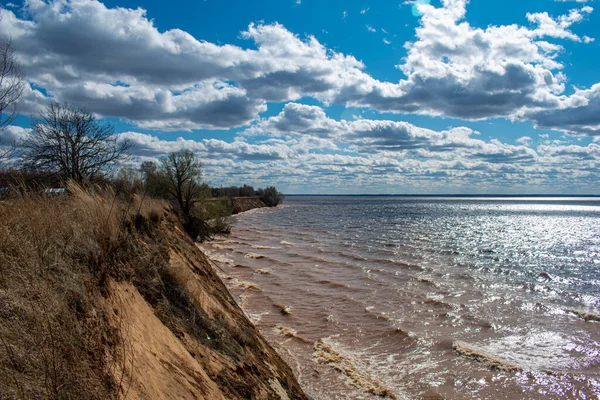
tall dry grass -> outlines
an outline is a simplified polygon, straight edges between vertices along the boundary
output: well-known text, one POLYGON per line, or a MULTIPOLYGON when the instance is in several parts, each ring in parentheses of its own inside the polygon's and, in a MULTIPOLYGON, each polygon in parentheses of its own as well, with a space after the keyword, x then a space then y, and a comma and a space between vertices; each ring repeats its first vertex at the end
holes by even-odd
POLYGON ((107 294, 107 279, 131 279, 138 271, 143 271, 156 255, 145 250, 139 235, 150 236, 163 217, 164 207, 162 203, 134 197, 122 202, 109 190, 88 191, 70 183, 68 187, 70 195, 66 198, 51 198, 23 193, 0 203, 0 398, 15 399, 45 398, 54 399, 106 399, 122 397, 128 384, 114 374, 124 368, 117 363, 126 358, 116 352, 123 350, 124 331, 109 324, 100 298, 107 294))

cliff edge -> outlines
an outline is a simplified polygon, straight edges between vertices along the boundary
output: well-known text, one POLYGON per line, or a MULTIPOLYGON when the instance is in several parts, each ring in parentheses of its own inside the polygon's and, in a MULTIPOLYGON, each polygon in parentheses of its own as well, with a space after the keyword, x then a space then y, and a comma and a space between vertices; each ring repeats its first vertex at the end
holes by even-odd
POLYGON ((168 259, 161 274, 171 287, 164 287, 161 294, 144 285, 122 282, 113 284, 107 302, 113 313, 112 322, 122 325, 129 336, 123 347, 126 356, 124 380, 131 383, 128 398, 141 399, 199 399, 305 399, 304 395, 291 370, 245 316, 215 272, 206 257, 185 234, 175 226, 167 224, 162 231, 168 259))
POLYGON ((118 201, 112 193, 96 194, 70 187, 71 196, 66 199, 21 198, 0 204, 0 357, 0 398, 131 399, 307 399, 292 371, 246 317, 213 269, 208 260, 183 231, 173 211, 164 203, 140 200, 118 201))
POLYGON ((232 199, 233 207, 233 214, 236 214, 247 211, 257 208, 267 207, 267 204, 259 197, 235 197, 232 199))

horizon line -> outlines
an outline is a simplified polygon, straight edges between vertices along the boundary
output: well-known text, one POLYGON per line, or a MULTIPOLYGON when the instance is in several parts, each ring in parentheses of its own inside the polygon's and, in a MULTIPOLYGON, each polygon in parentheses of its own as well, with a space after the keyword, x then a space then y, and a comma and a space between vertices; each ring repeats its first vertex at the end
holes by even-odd
POLYGON ((561 197, 565 198, 572 197, 600 197, 600 194, 318 194, 296 193, 284 193, 283 196, 313 196, 324 197, 328 196, 343 197, 502 197, 506 198, 515 197, 555 197, 559 198, 561 197))

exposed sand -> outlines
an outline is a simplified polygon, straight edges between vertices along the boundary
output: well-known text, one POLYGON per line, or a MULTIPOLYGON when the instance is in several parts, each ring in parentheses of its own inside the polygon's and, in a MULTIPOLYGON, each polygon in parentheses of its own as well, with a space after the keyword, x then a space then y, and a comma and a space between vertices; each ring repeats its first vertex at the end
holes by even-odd
MULTIPOLYGON (((194 359, 176 336, 154 315, 153 311, 131 283, 113 283, 108 304, 113 309, 112 318, 115 324, 123 326, 125 345, 124 353, 125 361, 124 386, 129 388, 122 396, 131 399, 226 399, 216 383, 212 381, 200 364, 194 359)), ((117 376, 121 375, 122 371, 116 371, 117 376)))
MULTIPOLYGON (((172 309, 164 309, 164 302, 148 302, 131 282, 112 282, 105 308, 114 326, 121 330, 123 338, 120 353, 125 367, 112 372, 115 379, 123 382, 124 391, 119 398, 136 399, 306 399, 291 370, 262 336, 238 306, 204 254, 187 237, 177 230, 164 231, 164 245, 168 245, 168 273, 185 293, 187 305, 197 310, 190 316, 195 320, 190 321, 185 314, 179 315, 172 309)), ((237 282, 247 290, 261 290, 249 282, 237 282)))

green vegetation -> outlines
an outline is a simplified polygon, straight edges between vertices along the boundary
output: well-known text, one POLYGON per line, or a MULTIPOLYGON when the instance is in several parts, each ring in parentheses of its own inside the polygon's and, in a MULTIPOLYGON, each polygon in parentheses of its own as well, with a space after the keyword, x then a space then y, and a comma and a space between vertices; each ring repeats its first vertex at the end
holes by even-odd
POLYGON ((259 198, 268 206, 277 206, 283 199, 283 195, 273 187, 255 190, 252 186, 244 185, 240 187, 212 188, 202 181, 201 161, 189 149, 177 152, 173 152, 155 162, 149 161, 142 163, 139 170, 124 168, 120 170, 113 181, 118 193, 128 196, 136 193, 155 198, 165 199, 173 203, 188 234, 193 238, 200 241, 211 239, 216 235, 230 233, 230 226, 227 217, 233 213, 234 207, 234 199, 242 197, 259 198))
POLYGON ((272 186, 265 188, 261 195, 262 200, 264 201, 267 206, 272 207, 276 206, 282 202, 284 197, 282 193, 278 192, 276 188, 272 186))

